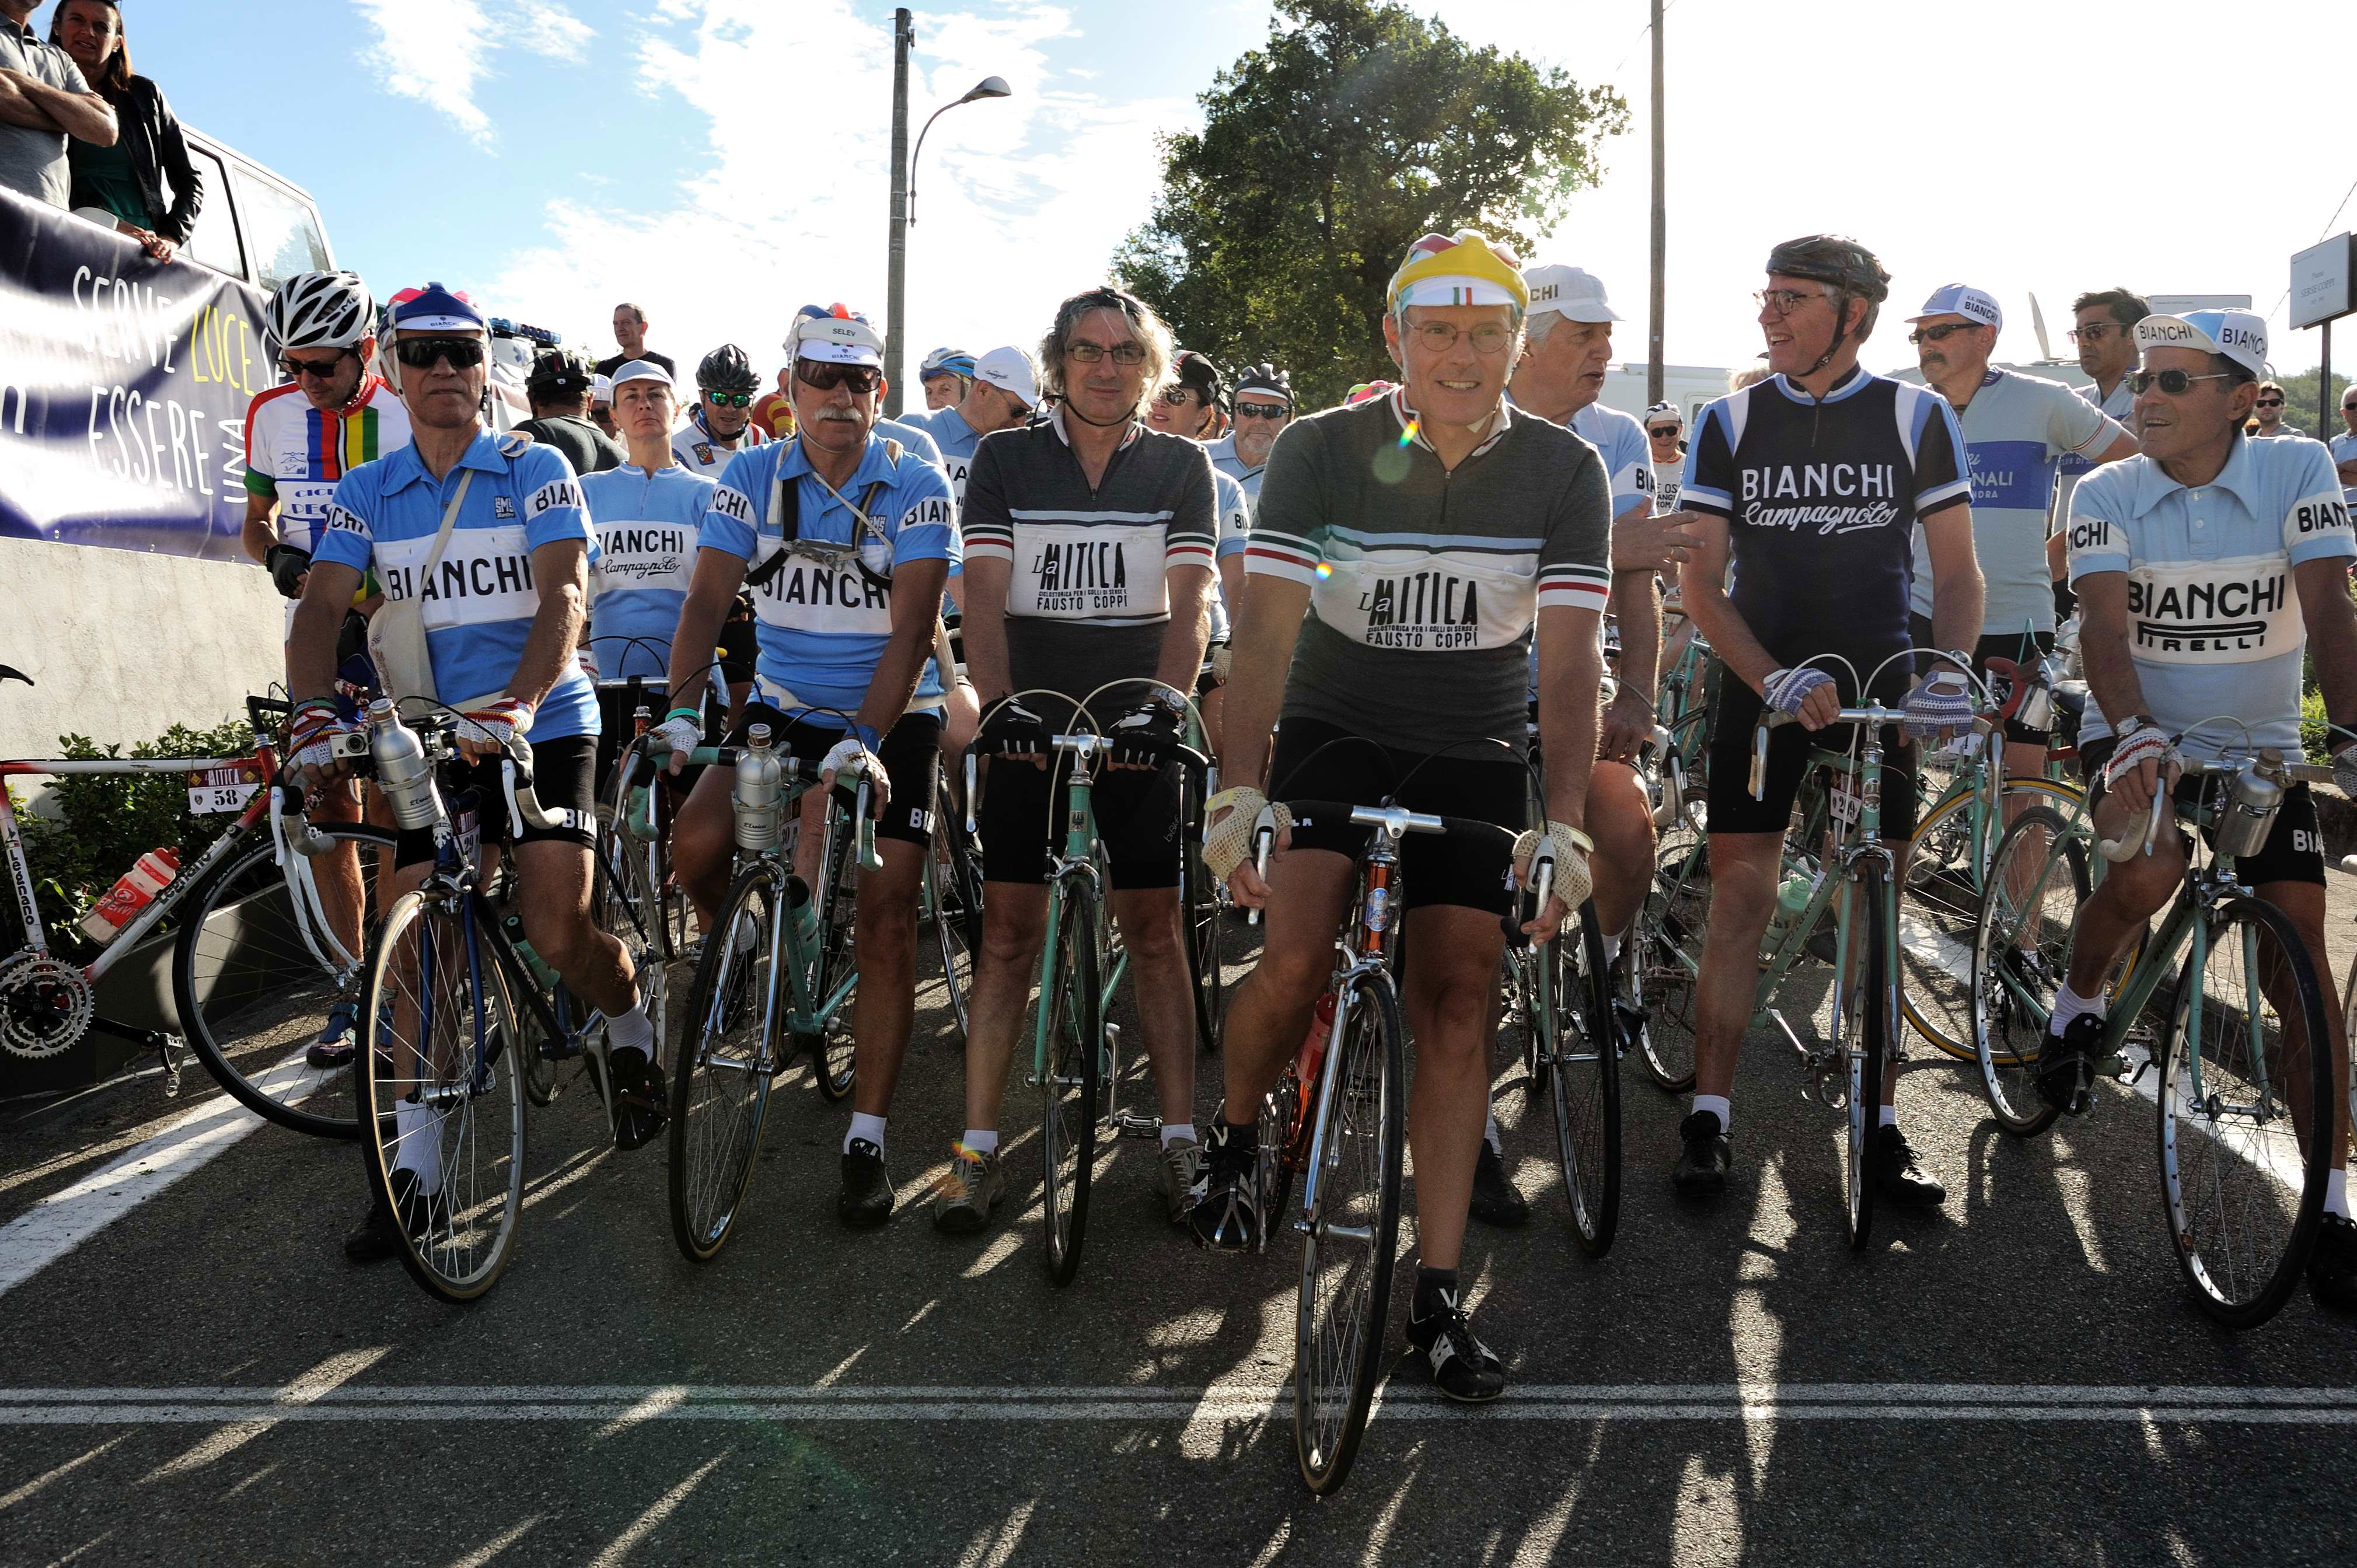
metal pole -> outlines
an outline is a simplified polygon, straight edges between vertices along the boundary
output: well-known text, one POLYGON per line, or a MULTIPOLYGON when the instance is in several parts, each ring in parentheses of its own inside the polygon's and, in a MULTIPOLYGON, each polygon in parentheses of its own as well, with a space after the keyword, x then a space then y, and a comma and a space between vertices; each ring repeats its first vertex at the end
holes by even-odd
POLYGON ((2321 338, 2319 379, 2319 407, 2317 438, 2330 444, 2335 432, 2331 421, 2336 403, 2332 390, 2331 361, 2331 321, 2328 319, 2320 324, 2321 338))
POLYGON ((905 345, 904 314, 906 271, 906 231, 908 214, 908 175, 909 56, 914 41, 912 12, 903 6, 894 11, 895 37, 888 296, 885 373, 888 387, 884 413, 897 419, 902 409, 902 371, 905 345))
POLYGON ((1663 0, 1652 0, 1652 126, 1651 304, 1649 320, 1648 406, 1663 401, 1664 376, 1665 182, 1663 27, 1663 0))

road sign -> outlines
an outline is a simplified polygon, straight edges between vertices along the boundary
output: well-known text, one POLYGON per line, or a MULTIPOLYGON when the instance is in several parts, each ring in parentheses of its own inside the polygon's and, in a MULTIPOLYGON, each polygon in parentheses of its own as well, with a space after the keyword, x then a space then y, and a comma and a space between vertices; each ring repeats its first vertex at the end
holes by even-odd
POLYGON ((2341 234, 2295 254, 2290 263, 2289 324, 2296 328, 2315 327, 2352 312, 2357 304, 2352 298, 2352 284, 2357 281, 2357 234, 2341 234))
POLYGON ((2193 311, 2221 309, 2250 309, 2253 306, 2252 295, 2245 294, 2156 295, 2147 296, 2147 302, 2155 314, 2179 316, 2193 311))

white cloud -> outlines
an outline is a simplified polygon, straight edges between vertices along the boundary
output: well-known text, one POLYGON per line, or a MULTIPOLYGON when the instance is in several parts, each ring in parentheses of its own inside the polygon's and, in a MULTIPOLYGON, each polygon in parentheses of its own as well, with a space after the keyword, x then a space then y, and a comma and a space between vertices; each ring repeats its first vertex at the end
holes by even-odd
MULTIPOLYGON (((665 0, 640 40, 640 88, 701 114, 705 105, 769 102, 809 59, 830 61, 823 105, 810 96, 766 121, 757 151, 747 146, 740 120, 705 121, 702 166, 676 192, 633 213, 560 200, 548 204, 549 226, 565 243, 512 254, 489 293, 517 314, 576 332, 595 326, 594 346, 608 352, 602 324, 619 299, 644 302, 653 344, 684 361, 726 340, 742 343, 759 364, 776 364, 786 325, 800 304, 842 300, 885 324, 890 129, 880 109, 890 102, 891 24, 864 19, 847 0, 813 0, 750 12, 728 0, 665 0)), ((1120 238, 1145 216, 1159 181, 1155 135, 1194 121, 1192 102, 1176 97, 1117 103, 1057 88, 1042 46, 1072 31, 1062 10, 924 16, 910 79, 910 135, 986 74, 1005 77, 1014 94, 944 113, 922 144, 916 223, 907 234, 908 363, 943 341, 979 350, 1006 342, 1036 343, 1060 298, 1103 280, 1120 238)))
POLYGON ((517 47, 564 63, 582 64, 596 31, 558 4, 515 0, 489 14, 479 0, 351 0, 374 38, 362 55, 387 92, 417 100, 446 116, 479 145, 488 147, 496 140, 490 120, 476 101, 476 86, 490 73, 490 58, 503 47, 517 47), (452 40, 474 40, 470 47, 452 48, 452 40))

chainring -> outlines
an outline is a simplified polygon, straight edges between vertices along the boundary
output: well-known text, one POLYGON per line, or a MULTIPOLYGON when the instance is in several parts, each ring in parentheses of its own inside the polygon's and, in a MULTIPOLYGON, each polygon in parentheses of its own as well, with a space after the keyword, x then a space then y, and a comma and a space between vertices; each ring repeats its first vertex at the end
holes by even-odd
POLYGON ((94 1017, 94 992, 83 972, 48 953, 28 949, 0 963, 0 1049, 27 1059, 43 1059, 59 1055, 81 1041, 94 1017))

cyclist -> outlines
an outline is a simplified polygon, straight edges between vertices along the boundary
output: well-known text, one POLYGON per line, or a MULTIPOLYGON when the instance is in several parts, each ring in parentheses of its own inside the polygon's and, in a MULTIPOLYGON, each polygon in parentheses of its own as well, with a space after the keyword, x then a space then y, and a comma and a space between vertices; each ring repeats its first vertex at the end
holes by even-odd
MULTIPOLYGON (((1391 280, 1383 334, 1405 381, 1386 394, 1297 421, 1275 445, 1261 492, 1240 613, 1223 777, 1270 783, 1272 796, 1371 802, 1395 789, 1400 805, 1524 828, 1527 646, 1538 639, 1546 821, 1516 847, 1526 858, 1543 832, 1556 856, 1555 893, 1526 931, 1552 933, 1587 895, 1586 798, 1597 737, 1601 614, 1609 594, 1609 484, 1596 451, 1561 426, 1515 412, 1503 396, 1520 349, 1529 289, 1512 257, 1471 230, 1418 240, 1391 280)), ((1445 1396, 1479 1402, 1503 1391, 1503 1365, 1472 1333, 1457 1275, 1487 1105, 1492 998, 1520 860, 1504 846, 1412 836, 1402 844, 1407 950, 1404 998, 1418 1061, 1408 1112, 1421 1255, 1408 1333, 1445 1396)), ((1192 1227, 1207 1245, 1242 1248, 1257 1231, 1254 1112, 1302 1037, 1330 967, 1363 830, 1287 822, 1265 883, 1243 855, 1265 797, 1251 784, 1224 789, 1210 805, 1205 861, 1246 907, 1266 908, 1265 953, 1230 1001, 1223 1035, 1225 1101, 1210 1133, 1192 1227)))
POLYGON ((1180 732, 1184 705, 1145 681, 1188 692, 1200 666, 1215 545, 1212 471, 1201 446, 1146 426, 1145 414, 1169 378, 1174 349, 1168 329, 1141 300, 1105 285, 1063 300, 1039 349, 1042 390, 1059 401, 1046 419, 985 437, 977 449, 966 495, 965 655, 985 713, 979 744, 994 761, 979 819, 985 858, 984 940, 974 965, 966 1058, 966 1127, 933 1223, 946 1231, 980 1231, 1005 1190, 997 1127, 1005 1086, 1047 920, 1049 826, 1063 771, 1048 738, 1084 721, 1116 743, 1093 800, 1110 869, 1109 906, 1123 933, 1161 1113, 1161 1177, 1168 1219, 1180 1223, 1195 1170, 1193 993, 1181 938, 1181 785, 1167 748, 1180 732), (1084 720, 1042 691, 1080 697, 1109 685, 1084 720))
POLYGON ((983 435, 1025 423, 1038 401, 1037 371, 1028 354, 1019 348, 1006 345, 981 355, 961 401, 927 413, 913 414, 902 423, 920 425, 935 441, 956 499, 962 506, 974 454, 983 435))
POLYGON ((1648 407, 1642 423, 1648 444, 1648 457, 1654 482, 1654 510, 1665 513, 1676 510, 1684 462, 1684 421, 1675 403, 1663 401, 1648 407))
POLYGON ((745 350, 730 343, 709 351, 696 370, 698 401, 686 421, 670 438, 675 459, 701 477, 716 479, 737 452, 763 445, 770 439, 769 433, 752 420, 751 406, 760 387, 745 350))
MULTIPOLYGON (((677 408, 671 376, 650 360, 618 366, 614 378, 617 420, 630 442, 628 463, 582 478, 582 489, 600 548, 592 568, 587 621, 577 660, 593 680, 642 678, 654 712, 662 714, 671 643, 694 569, 698 535, 713 500, 716 484, 677 461, 671 436, 677 408)), ((635 703, 625 687, 599 692, 600 732, 597 769, 600 800, 612 765, 631 737, 635 703)))
MULTIPOLYGON (((2002 325, 2002 307, 1990 294, 1960 283, 1935 289, 1910 325, 1924 381, 1957 412, 1969 461, 1974 550, 1985 585, 1984 619, 1974 650, 1975 674, 1985 676, 1992 656, 2031 667, 2053 650, 2056 623, 2047 530, 2060 460, 2069 455, 2100 466, 2134 455, 2137 443, 2122 426, 2061 383, 1989 365, 2002 325)), ((2006 719, 2004 764, 2007 777, 2036 778, 2043 773, 2050 733, 2006 719)), ((1919 648, 1932 644, 1932 592, 1919 532, 1910 602, 1910 637, 1919 648)))
POLYGON ((976 371, 976 358, 963 349, 943 347, 931 351, 920 364, 919 375, 926 403, 925 413, 929 413, 956 406, 970 389, 976 371))
POLYGON ((628 456, 623 447, 587 417, 595 374, 580 354, 561 349, 546 350, 534 357, 525 385, 533 416, 513 427, 560 452, 581 478, 619 467, 628 456))
MULTIPOLYGON (((1932 737, 1968 725, 1973 711, 1960 658, 1908 685, 1908 592, 1915 521, 1927 540, 1939 646, 1968 644, 1982 624, 1982 590, 1974 554, 1965 450, 1953 412, 1932 391, 1865 372, 1857 362, 1888 292, 1889 275, 1867 249, 1843 236, 1816 235, 1781 242, 1770 252, 1759 317, 1767 347, 1768 378, 1706 405, 1692 437, 1678 515, 1697 520, 1704 541, 1682 571, 1684 607, 1725 667, 1712 708, 1707 789, 1713 897, 1695 1001, 1696 1083, 1673 1181, 1689 1195, 1722 1192, 1728 1177, 1732 1076, 1755 1000, 1759 950, 1777 897, 1781 846, 1811 746, 1847 744, 1830 715, 1868 694, 1905 709, 1909 732, 1932 737), (1770 707, 1800 721, 1773 732, 1761 800, 1748 788, 1754 727, 1770 707), (1850 669, 1803 662, 1827 653, 1846 658, 1850 669)), ((1877 1193, 1900 1206, 1943 1202, 1945 1188, 1922 1174, 1895 1119, 1896 1063, 1886 1077, 1873 1157, 1877 1193)), ((1917 809, 1910 749, 1894 736, 1882 796, 1884 837, 1901 845, 1911 837, 1917 809)))
MULTIPOLYGON (((2270 746, 2298 756, 2303 656, 2312 660, 2327 713, 2344 735, 2357 725, 2357 620, 2346 583, 2357 540, 2328 455, 2309 441, 2251 441, 2243 431, 2266 369, 2267 329, 2261 317, 2231 308, 2143 317, 2133 329, 2141 355, 2135 414, 2143 454, 2093 473, 2076 488, 2069 530, 2072 583, 2082 603, 2081 647, 2096 713, 2129 715, 2089 742, 2095 830, 2105 837, 2140 836, 2152 799, 2179 756, 2234 759, 2270 746)), ((2106 973, 2179 886, 2188 849, 2179 833, 2160 833, 2149 853, 2110 866, 2078 916, 2066 982, 2058 991, 2040 1067, 2040 1092, 2073 1113, 2090 1104, 2088 1063, 2103 1036, 2106 973)), ((2236 877, 2292 918, 2319 977, 2330 975, 2323 938, 2327 890, 2317 810, 2305 784, 2289 789, 2259 854, 2236 862, 2236 877)), ((2345 1169, 2347 1127, 2331 1118, 2331 1170, 2310 1270, 2311 1290, 2326 1305, 2357 1310, 2357 1223, 2352 1223, 2345 1169)), ((2342 1018, 2328 1004, 2335 1079, 2328 1107, 2348 1103, 2348 1056, 2342 1018)), ((2341 745, 2333 759, 2341 788, 2357 794, 2357 746, 2341 745)), ((2287 995, 2276 1000, 2287 1031, 2298 1013, 2287 995)))
MULTIPOLYGON (((2074 328, 2070 332, 2082 371, 2093 379, 2093 387, 2079 389, 2077 393, 2133 434, 2134 392, 2128 381, 2138 362, 2132 328, 2151 311, 2146 299, 2124 287, 2082 293, 2073 301, 2074 328)), ((2076 606, 2067 585, 2067 562, 2063 523, 2069 516, 2072 489, 2093 465, 2074 455, 2062 460, 2048 545, 2058 618, 2067 618, 2076 606)))
MULTIPOLYGON (((883 339, 866 318, 839 305, 830 314, 797 317, 786 346, 795 374, 797 436, 740 451, 725 470, 703 525, 692 584, 671 641, 671 708, 662 735, 679 753, 700 744, 703 712, 694 705, 720 627, 743 584, 754 585, 759 649, 755 693, 728 744, 740 744, 750 724, 768 725, 775 744, 821 766, 825 778, 857 761, 874 786, 881 870, 858 876, 855 1112, 844 1141, 837 1212, 844 1223, 866 1228, 888 1222, 896 1198, 885 1161, 888 1115, 912 1026, 918 893, 931 826, 942 725, 942 679, 931 658, 942 587, 960 550, 948 483, 938 467, 875 432, 881 415, 883 339)), ((734 851, 731 774, 716 768, 699 781, 673 825, 673 865, 707 931, 714 929, 727 887, 734 851)), ((828 790, 807 792, 794 868, 805 890, 819 875, 819 834, 828 790)), ((814 938, 816 908, 806 896, 795 908, 814 938)))
MULTIPOLYGON (((264 328, 287 381, 254 396, 244 419, 247 503, 241 541, 247 554, 265 565, 287 603, 281 637, 290 633, 315 547, 317 531, 337 485, 350 467, 396 451, 410 442, 410 417, 399 399, 371 370, 377 350, 377 311, 369 291, 356 273, 308 272, 289 279, 271 296, 264 328)), ((347 951, 358 952, 364 895, 357 849, 345 844, 313 864, 327 915, 347 951)), ((356 1005, 339 1000, 306 1053, 308 1066, 326 1071, 348 1065, 355 1056, 356 1005)), ((350 782, 318 789, 313 810, 320 822, 358 821, 360 795, 350 782)), ((348 660, 364 657, 365 621, 356 595, 338 630, 339 673, 348 660)))
POLYGON ((1264 362, 1240 372, 1232 398, 1234 424, 1232 431, 1211 443, 1210 450, 1215 469, 1239 481, 1249 502, 1256 499, 1270 450, 1277 435, 1293 417, 1296 404, 1287 372, 1264 362))
MULTIPOLYGON (((572 660, 595 542, 575 476, 559 453, 512 435, 494 437, 479 421, 488 374, 488 325, 476 308, 433 285, 394 311, 393 385, 412 417, 414 445, 356 468, 336 486, 288 648, 289 688, 299 696, 288 744, 295 765, 316 778, 343 770, 329 750, 334 736, 355 727, 332 703, 338 621, 364 572, 374 572, 391 600, 422 596, 436 688, 465 716, 458 736, 469 784, 498 797, 497 762, 511 737, 531 741, 536 797, 560 826, 526 829, 513 846, 518 906, 528 941, 579 996, 604 1015, 619 1146, 635 1149, 661 1128, 664 1108, 656 1043, 627 950, 590 916, 594 809, 592 763, 598 722, 592 686, 572 660), (430 585, 417 577, 452 507, 456 517, 430 585)), ((417 1225, 439 1194, 438 1148, 431 1137, 405 1137, 393 1183, 403 1225, 417 1225)), ((423 882, 434 854, 429 833, 404 830, 395 846, 396 873, 384 902, 423 882)), ((357 1262, 391 1255, 393 1218, 373 1208, 345 1250, 357 1262)), ((504 812, 488 810, 480 819, 487 842, 506 837, 504 812)), ((425 1107, 402 1106, 400 1118, 430 1116, 425 1107)))
POLYGON ((623 437, 614 418, 611 408, 613 391, 611 378, 602 372, 593 376, 590 397, 589 418, 604 435, 618 441, 623 437))
POLYGON ((1175 380, 1150 406, 1146 418, 1149 427, 1209 444, 1213 462, 1214 503, 1218 537, 1215 592, 1206 599, 1210 616, 1206 644, 1212 668, 1200 675, 1195 686, 1206 738, 1217 749, 1224 703, 1222 690, 1231 635, 1233 597, 1240 587, 1250 524, 1249 500, 1240 481, 1218 467, 1220 442, 1211 440, 1217 429, 1222 402, 1221 371, 1207 357, 1181 349, 1172 361, 1175 380))

